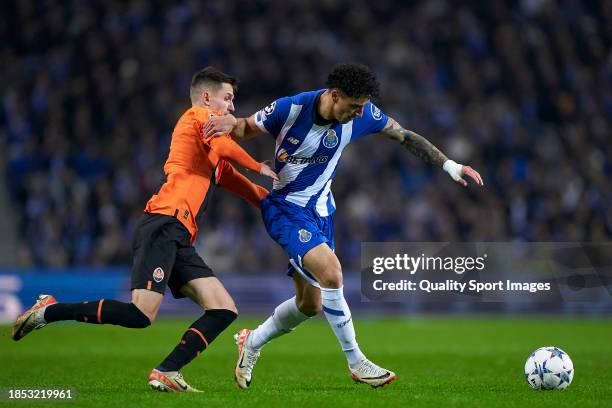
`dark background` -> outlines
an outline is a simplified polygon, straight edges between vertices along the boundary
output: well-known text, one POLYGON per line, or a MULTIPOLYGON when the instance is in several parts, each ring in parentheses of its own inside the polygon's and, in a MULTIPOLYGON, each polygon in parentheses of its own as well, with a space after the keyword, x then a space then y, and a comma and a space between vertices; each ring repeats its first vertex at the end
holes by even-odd
MULTIPOLYGON (((329 71, 336 62, 357 61, 370 65, 382 84, 381 96, 375 103, 404 126, 424 135, 457 162, 471 165, 483 175, 485 188, 460 188, 445 173, 418 160, 397 144, 373 135, 347 149, 332 188, 338 207, 336 218, 337 251, 346 271, 358 269, 361 241, 608 241, 612 236, 612 127, 612 1, 455 2, 438 0, 411 3, 388 1, 221 1, 158 1, 23 1, 2 3, 0 19, 0 158, 4 172, 0 196, 3 200, 3 242, 15 244, 2 259, 11 266, 102 266, 131 264, 131 234, 145 204, 163 180, 163 168, 174 123, 189 104, 189 82, 194 71, 211 64, 242 79, 236 102, 238 116, 247 116, 279 97, 322 87, 329 71)), ((244 272, 276 271, 286 265, 286 256, 266 234, 257 210, 223 192, 215 197, 196 247, 215 271, 244 272)), ((267 135, 243 145, 258 160, 272 159, 274 143, 267 135)), ((267 180, 251 177, 268 187, 267 180)))

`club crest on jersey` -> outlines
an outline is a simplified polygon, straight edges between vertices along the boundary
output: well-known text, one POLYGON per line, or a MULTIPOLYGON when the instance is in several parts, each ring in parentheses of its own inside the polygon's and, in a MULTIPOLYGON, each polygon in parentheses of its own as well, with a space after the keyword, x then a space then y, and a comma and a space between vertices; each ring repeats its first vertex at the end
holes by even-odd
POLYGON ((264 108, 263 111, 266 116, 271 114, 275 110, 276 102, 277 101, 273 101, 273 102, 264 108))
POLYGON ((370 105, 372 117, 376 120, 381 120, 382 118, 382 113, 380 109, 373 104, 370 105))
POLYGON ((327 148, 333 148, 337 145, 339 140, 335 130, 331 129, 329 129, 326 135, 323 139, 323 145, 327 148))
POLYGON ((277 159, 281 162, 285 162, 288 156, 289 156, 286 150, 281 148, 278 152, 277 155, 277 159))
POLYGON ((305 243, 310 241, 312 237, 312 233, 304 229, 300 229, 298 233, 300 242, 305 243))
POLYGON ((154 281, 158 283, 162 281, 164 278, 164 272, 162 268, 161 267, 157 267, 153 272, 153 277, 154 281))

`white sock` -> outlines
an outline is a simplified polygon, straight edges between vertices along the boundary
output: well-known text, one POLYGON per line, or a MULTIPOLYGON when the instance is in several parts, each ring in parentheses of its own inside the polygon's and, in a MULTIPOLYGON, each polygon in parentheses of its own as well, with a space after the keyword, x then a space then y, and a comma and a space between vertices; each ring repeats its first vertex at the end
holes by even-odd
POLYGON ((271 340, 275 338, 290 332, 301 323, 309 319, 310 317, 302 313, 297 306, 295 296, 277 306, 273 314, 254 330, 251 333, 248 339, 248 346, 255 349, 259 349, 271 340))
POLYGON ((365 357, 359 348, 356 338, 355 332, 349 307, 344 297, 342 288, 335 289, 321 288, 321 292, 323 311, 331 327, 339 341, 345 355, 351 368, 355 368, 365 357))

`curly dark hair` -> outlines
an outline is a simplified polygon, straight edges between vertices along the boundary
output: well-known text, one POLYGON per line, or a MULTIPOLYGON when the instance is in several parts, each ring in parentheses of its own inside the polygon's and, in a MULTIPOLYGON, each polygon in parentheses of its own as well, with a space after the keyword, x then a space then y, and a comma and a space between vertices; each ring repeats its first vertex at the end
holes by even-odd
POLYGON ((326 84, 327 88, 335 88, 340 90, 348 96, 355 98, 361 98, 367 96, 374 98, 378 97, 379 93, 379 83, 375 76, 369 68, 363 64, 350 62, 352 63, 343 63, 335 65, 328 77, 326 84))

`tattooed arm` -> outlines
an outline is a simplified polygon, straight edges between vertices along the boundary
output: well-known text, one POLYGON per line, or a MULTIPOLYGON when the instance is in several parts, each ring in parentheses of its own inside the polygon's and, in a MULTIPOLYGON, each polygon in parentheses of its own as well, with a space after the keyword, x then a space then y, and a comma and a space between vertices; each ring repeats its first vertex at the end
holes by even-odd
POLYGON ((394 119, 389 117, 388 123, 380 133, 384 136, 398 142, 415 155, 426 162, 443 168, 455 181, 467 187, 467 182, 461 177, 466 176, 471 177, 477 184, 483 185, 482 179, 479 173, 468 166, 461 165, 447 158, 443 153, 424 137, 412 131, 405 129, 394 119))
POLYGON ((403 128, 398 122, 391 118, 389 118, 388 122, 384 129, 381 132, 382 135, 398 142, 418 157, 426 162, 438 166, 442 166, 448 159, 444 154, 425 138, 414 132, 403 128))

